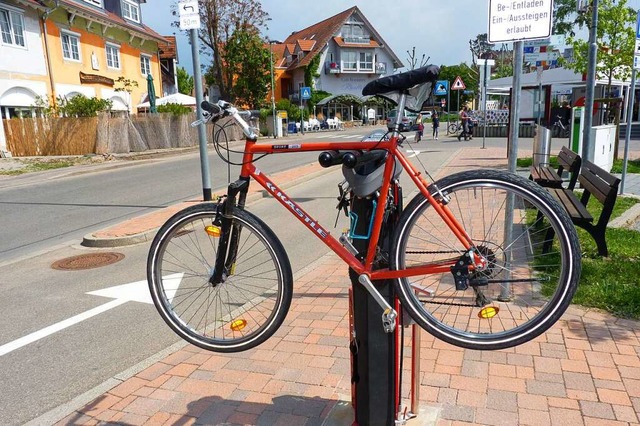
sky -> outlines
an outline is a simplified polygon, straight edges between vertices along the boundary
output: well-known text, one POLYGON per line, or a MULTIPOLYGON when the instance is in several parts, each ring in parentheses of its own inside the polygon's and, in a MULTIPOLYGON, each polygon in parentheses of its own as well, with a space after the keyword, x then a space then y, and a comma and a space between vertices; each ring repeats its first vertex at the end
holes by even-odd
MULTIPOLYGON (((464 62, 471 63, 471 54, 469 48, 469 40, 488 30, 489 1, 477 0, 391 0, 261 0, 262 8, 268 13, 271 20, 263 35, 273 40, 283 40, 294 31, 298 31, 348 9, 353 6, 357 6, 387 44, 407 67, 409 63, 409 53, 415 48, 419 66, 423 53, 430 63, 438 65, 452 65, 464 62)), ((193 69, 190 44, 187 35, 170 25, 174 19, 170 12, 170 5, 174 0, 151 0, 141 6, 143 22, 162 35, 171 35, 175 33, 178 37, 179 65, 185 68, 191 73, 193 69)), ((629 0, 628 5, 636 9, 640 9, 640 0, 629 0)), ((206 62, 204 56, 201 61, 206 62)))

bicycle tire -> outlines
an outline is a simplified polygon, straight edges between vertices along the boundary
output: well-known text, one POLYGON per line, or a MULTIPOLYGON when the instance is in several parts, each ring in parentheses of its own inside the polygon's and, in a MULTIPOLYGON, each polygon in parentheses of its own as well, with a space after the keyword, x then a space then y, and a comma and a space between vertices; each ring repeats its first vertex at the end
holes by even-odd
POLYGON ((450 123, 447 128, 447 132, 451 134, 454 134, 458 132, 459 128, 457 124, 455 123, 450 123))
POLYGON ((275 333, 285 319, 292 300, 293 281, 290 263, 284 248, 271 229, 258 218, 247 211, 236 209, 233 214, 233 224, 241 228, 235 263, 224 282, 215 286, 209 283, 216 260, 218 238, 209 235, 213 222, 217 216, 217 204, 204 203, 189 207, 177 213, 162 226, 152 242, 147 262, 147 279, 153 301, 162 318, 177 335, 200 348, 216 352, 237 352, 250 349, 262 343, 275 333))
MULTIPOLYGON (((491 170, 475 170, 458 173, 441 179, 436 185, 450 200, 448 206, 472 239, 478 252, 487 260, 488 266, 483 272, 470 272, 470 278, 489 280, 484 286, 470 286, 464 291, 456 291, 453 272, 396 279, 399 299, 411 317, 424 329, 436 337, 459 347, 482 350, 504 349, 524 343, 538 336, 554 324, 567 309, 576 290, 581 270, 579 243, 576 232, 568 215, 548 192, 525 178, 509 173, 491 170), (507 228, 504 211, 508 198, 513 200, 513 226, 507 228), (509 228, 513 238, 506 237, 509 228), (549 241, 553 243, 550 248, 544 244, 549 241)), ((391 268, 400 270, 413 265, 462 258, 464 248, 423 196, 419 193, 404 210, 392 243, 391 268)))

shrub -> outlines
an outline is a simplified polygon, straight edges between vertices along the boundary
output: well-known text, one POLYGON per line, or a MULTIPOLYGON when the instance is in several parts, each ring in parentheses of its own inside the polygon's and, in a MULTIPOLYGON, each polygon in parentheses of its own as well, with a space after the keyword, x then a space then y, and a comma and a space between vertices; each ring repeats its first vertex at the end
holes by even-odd
POLYGON ((175 115, 186 115, 192 112, 192 109, 186 106, 180 104, 174 103, 169 103, 162 105, 158 105, 157 108, 158 113, 169 113, 175 115))

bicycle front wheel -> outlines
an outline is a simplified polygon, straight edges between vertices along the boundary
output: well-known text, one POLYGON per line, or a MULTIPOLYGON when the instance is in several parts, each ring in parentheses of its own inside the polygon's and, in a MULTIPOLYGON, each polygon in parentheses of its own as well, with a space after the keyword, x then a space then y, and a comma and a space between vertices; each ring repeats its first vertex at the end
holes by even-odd
POLYGON ((162 226, 152 243, 147 262, 147 277, 152 298, 158 311, 166 323, 183 339, 201 348, 217 352, 236 352, 253 348, 268 339, 281 325, 288 311, 292 297, 293 280, 289 260, 281 244, 273 232, 261 221, 247 211, 236 209, 233 214, 232 229, 235 234, 230 238, 229 253, 226 258, 231 260, 229 268, 225 268, 223 283, 215 284, 210 282, 215 267, 219 240, 218 226, 214 222, 218 216, 216 204, 207 203, 190 207, 177 213, 162 226))
MULTIPOLYGON (((419 325, 434 336, 454 345, 470 349, 491 350, 512 347, 531 340, 552 326, 566 310, 576 290, 581 270, 580 253, 577 235, 569 217, 549 193, 532 182, 514 174, 491 170, 476 170, 451 175, 436 183, 449 200, 448 207, 472 240, 474 253, 485 259, 487 266, 482 270, 468 270, 468 289, 457 290, 453 275, 460 273, 460 269, 434 274, 397 279, 398 294, 405 308, 419 325)), ((391 262, 392 268, 400 270, 415 266, 434 265, 451 265, 464 259, 465 249, 425 197, 420 194, 405 209, 395 235, 391 262)))
POLYGON ((455 123, 449 123, 447 128, 447 132, 450 134, 454 134, 458 132, 458 125, 455 123))

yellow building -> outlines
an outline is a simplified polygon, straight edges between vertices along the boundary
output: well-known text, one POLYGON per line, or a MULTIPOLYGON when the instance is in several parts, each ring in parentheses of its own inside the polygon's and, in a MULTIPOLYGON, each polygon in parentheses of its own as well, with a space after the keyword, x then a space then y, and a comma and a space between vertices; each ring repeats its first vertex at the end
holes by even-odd
POLYGON ((128 110, 134 113, 134 106, 143 101, 147 93, 147 73, 153 76, 156 93, 162 94, 159 54, 159 43, 166 43, 165 39, 142 23, 140 3, 146 0, 50 0, 46 1, 24 0, 0 0, 0 28, 2 36, 0 47, 0 110, 4 119, 31 112, 35 97, 68 98, 78 94, 112 100, 114 110, 128 110), (116 81, 120 76, 138 83, 130 93, 115 90, 120 86, 116 81))

